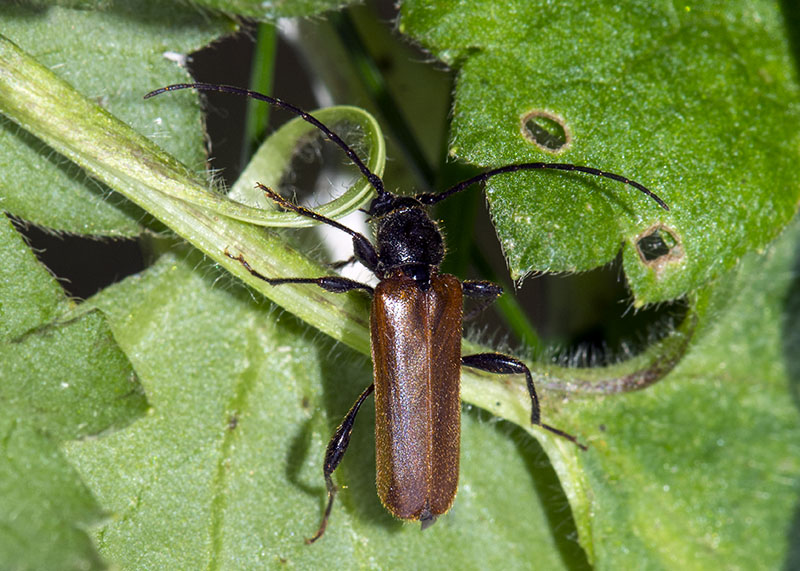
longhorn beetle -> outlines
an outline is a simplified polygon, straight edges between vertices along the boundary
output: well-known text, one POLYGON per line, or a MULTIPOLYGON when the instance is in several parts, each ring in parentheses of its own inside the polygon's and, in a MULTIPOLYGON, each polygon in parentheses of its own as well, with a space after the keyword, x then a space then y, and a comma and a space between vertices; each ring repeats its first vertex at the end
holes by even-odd
POLYGON ((462 316, 462 297, 473 297, 487 304, 502 294, 501 286, 485 281, 459 281, 455 276, 438 273, 445 251, 442 233, 425 209, 469 187, 505 173, 546 169, 577 172, 612 179, 633 187, 650 197, 665 210, 670 210, 664 201, 644 186, 625 177, 593 168, 571 164, 539 162, 507 165, 478 174, 442 192, 400 196, 387 191, 381 178, 371 171, 343 139, 311 115, 289 103, 250 90, 224 85, 196 83, 171 85, 146 94, 145 99, 165 92, 188 88, 244 95, 289 111, 318 128, 326 137, 341 148, 378 194, 366 211, 375 230, 375 244, 363 235, 309 209, 291 203, 266 186, 258 185, 267 196, 282 208, 348 233, 352 238, 355 259, 375 274, 380 283, 375 287, 337 275, 314 278, 271 278, 256 271, 242 255, 225 254, 243 265, 252 275, 274 286, 285 284, 314 284, 334 294, 362 289, 372 297, 370 324, 374 382, 362 392, 337 429, 327 447, 323 468, 328 500, 319 529, 307 542, 312 543, 324 535, 337 491, 331 477, 347 449, 357 413, 369 394, 375 392, 377 488, 382 504, 397 518, 420 521, 423 530, 450 509, 456 494, 459 469, 460 427, 460 367, 465 366, 497 374, 524 374, 531 401, 531 423, 587 449, 574 436, 541 421, 539 401, 528 366, 516 358, 494 352, 461 356, 462 316))

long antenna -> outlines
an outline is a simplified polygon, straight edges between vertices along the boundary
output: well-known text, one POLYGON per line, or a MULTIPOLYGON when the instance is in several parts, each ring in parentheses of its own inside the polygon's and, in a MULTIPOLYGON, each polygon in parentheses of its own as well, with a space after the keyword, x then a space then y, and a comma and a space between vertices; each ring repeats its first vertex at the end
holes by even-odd
POLYGON ((658 196, 640 183, 619 175, 594 168, 563 163, 545 163, 537 162, 533 163, 512 164, 487 171, 463 181, 440 193, 425 193, 417 195, 416 199, 422 203, 428 205, 436 204, 452 195, 464 190, 473 184, 485 181, 497 175, 527 170, 541 170, 546 169, 579 172, 611 179, 626 184, 635 188, 651 198, 666 211, 670 210, 667 204, 658 196))
POLYGON ((152 91, 143 97, 147 99, 166 92, 187 89, 194 89, 202 91, 213 91, 246 96, 272 105, 288 111, 298 116, 318 129, 330 140, 341 148, 360 171, 377 192, 379 196, 387 194, 382 179, 370 170, 354 151, 341 137, 310 114, 295 106, 280 99, 276 98, 250 90, 228 85, 222 85, 203 83, 183 83, 171 85, 152 91))

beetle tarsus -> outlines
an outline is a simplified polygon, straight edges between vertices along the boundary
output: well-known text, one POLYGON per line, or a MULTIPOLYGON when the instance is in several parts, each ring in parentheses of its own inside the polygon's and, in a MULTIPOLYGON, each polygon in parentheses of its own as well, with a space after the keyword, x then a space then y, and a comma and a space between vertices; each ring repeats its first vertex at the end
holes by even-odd
POLYGON ((568 440, 578 446, 582 450, 587 452, 588 448, 586 445, 580 443, 575 436, 565 432, 561 430, 551 426, 543 423, 539 423, 539 427, 540 426, 545 429, 568 440))
POLYGON ((322 537, 326 530, 334 501, 338 489, 333 482, 329 474, 325 475, 328 496, 326 508, 318 530, 314 536, 305 539, 305 543, 310 545, 322 537))

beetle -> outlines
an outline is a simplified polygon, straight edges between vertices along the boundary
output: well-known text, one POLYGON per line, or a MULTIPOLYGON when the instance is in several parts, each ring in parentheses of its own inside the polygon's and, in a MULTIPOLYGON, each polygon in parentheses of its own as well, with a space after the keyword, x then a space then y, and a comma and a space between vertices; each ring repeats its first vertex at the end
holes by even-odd
POLYGON ((374 380, 360 395, 335 432, 326 449, 323 470, 328 499, 318 531, 306 543, 317 541, 325 532, 337 491, 332 476, 347 450, 357 414, 369 395, 375 393, 376 484, 382 504, 398 519, 419 521, 423 530, 451 508, 457 491, 460 447, 460 368, 465 366, 501 375, 524 374, 531 403, 531 423, 587 449, 576 437, 541 421, 539 400, 529 368, 521 360, 497 352, 461 356, 463 297, 477 298, 485 306, 502 294, 502 287, 487 281, 463 281, 439 271, 445 252, 444 236, 426 209, 491 177, 514 172, 546 169, 576 172, 608 178, 636 188, 668 211, 668 204, 646 187, 626 177, 590 167, 561 163, 519 163, 491 169, 461 182, 440 193, 422 193, 411 196, 396 195, 386 190, 383 182, 337 134, 308 113, 287 102, 253 91, 226 85, 188 83, 171 85, 146 94, 145 98, 180 89, 193 89, 245 95, 291 112, 318 128, 326 137, 341 148, 378 194, 366 210, 374 229, 375 241, 310 209, 293 204, 262 184, 257 186, 280 207, 342 231, 352 236, 353 258, 370 270, 380 280, 375 287, 338 275, 310 278, 271 278, 256 271, 241 254, 224 253, 240 263, 249 273, 273 286, 288 284, 312 284, 334 294, 361 290, 371 295, 370 333, 374 380))

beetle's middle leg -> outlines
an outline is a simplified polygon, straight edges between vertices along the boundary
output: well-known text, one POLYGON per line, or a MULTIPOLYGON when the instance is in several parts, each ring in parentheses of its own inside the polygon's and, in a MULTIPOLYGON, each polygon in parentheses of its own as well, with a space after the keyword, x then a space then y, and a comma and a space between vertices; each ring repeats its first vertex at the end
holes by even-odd
POLYGON ((324 534, 332 508, 337 489, 331 477, 341 461, 349 445, 355 419, 363 402, 374 390, 374 382, 364 390, 344 418, 341 424, 336 430, 327 447, 324 461, 323 470, 328 496, 328 501, 319 529, 313 537, 306 539, 306 543, 312 543, 318 539, 324 534))
POLYGON ((561 430, 541 422, 540 406, 530 370, 523 362, 510 356, 498 353, 484 353, 466 356, 462 356, 462 365, 497 374, 524 374, 526 378, 526 384, 532 402, 531 415, 531 423, 537 425, 574 443, 584 450, 588 449, 578 442, 576 437, 561 430))
POLYGON ((496 300, 503 292, 503 288, 499 285, 492 282, 479 280, 466 280, 462 282, 463 296, 478 300, 476 306, 464 315, 463 319, 468 320, 477 316, 496 300))

